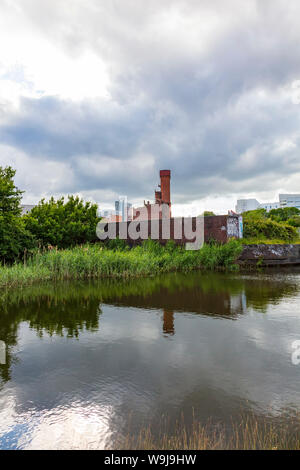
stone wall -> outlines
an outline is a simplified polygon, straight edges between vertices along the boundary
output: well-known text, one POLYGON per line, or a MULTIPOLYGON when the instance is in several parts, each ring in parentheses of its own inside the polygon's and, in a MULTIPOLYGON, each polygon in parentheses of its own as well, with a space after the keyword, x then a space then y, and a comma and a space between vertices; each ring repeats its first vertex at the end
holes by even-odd
POLYGON ((289 265, 295 265, 300 264, 300 245, 294 244, 275 244, 269 245, 260 244, 256 245, 244 245, 243 251, 238 260, 241 265, 257 265, 266 266, 289 265))

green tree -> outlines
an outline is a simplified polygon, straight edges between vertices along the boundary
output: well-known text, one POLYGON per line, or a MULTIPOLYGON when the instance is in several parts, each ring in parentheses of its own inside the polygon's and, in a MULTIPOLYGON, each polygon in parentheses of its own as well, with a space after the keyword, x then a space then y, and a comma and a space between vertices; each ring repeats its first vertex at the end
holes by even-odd
POLYGON ((21 217, 21 208, 20 204, 23 192, 21 191, 15 186, 14 179, 16 171, 9 166, 5 168, 0 167, 0 262, 11 262, 24 256, 24 252, 34 247, 35 243, 34 237, 26 230, 24 223, 21 217))
POLYGON ((211 211, 204 211, 202 215, 205 217, 210 216, 215 216, 215 214, 211 211))
POLYGON ((286 222, 290 219, 296 216, 300 216, 300 210, 295 207, 286 207, 284 208, 273 209, 268 213, 268 217, 279 222, 286 222))
POLYGON ((5 168, 0 167, 0 215, 7 217, 16 216, 20 216, 21 212, 21 208, 20 204, 22 197, 23 192, 15 186, 14 179, 16 171, 9 166, 5 168))
POLYGON ((98 210, 97 205, 89 202, 84 203, 79 197, 69 196, 67 202, 63 197, 57 200, 52 197, 49 201, 42 200, 31 212, 23 217, 26 227, 36 238, 42 246, 52 245, 61 248, 65 248, 89 242, 93 242, 97 240, 96 233, 96 227, 100 219, 97 214, 98 210))

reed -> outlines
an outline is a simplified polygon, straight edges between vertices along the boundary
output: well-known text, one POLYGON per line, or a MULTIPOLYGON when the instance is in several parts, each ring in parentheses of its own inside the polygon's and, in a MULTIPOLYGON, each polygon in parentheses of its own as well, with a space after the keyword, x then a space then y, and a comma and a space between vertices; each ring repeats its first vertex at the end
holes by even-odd
POLYGON ((295 417, 288 422, 280 420, 272 420, 262 417, 250 416, 242 417, 236 421, 232 421, 230 425, 216 424, 212 425, 212 423, 203 424, 194 420, 190 428, 186 426, 183 419, 176 423, 172 432, 169 432, 167 421, 161 420, 158 430, 154 431, 151 426, 146 426, 139 431, 136 435, 132 433, 126 434, 124 438, 115 443, 115 448, 125 450, 300 450, 300 442, 299 417, 295 417))
POLYGON ((0 288, 26 285, 44 281, 70 279, 78 280, 83 279, 94 279, 106 277, 123 278, 154 275, 175 271, 185 272, 197 269, 210 270, 224 269, 232 270, 237 268, 235 261, 241 250, 241 245, 233 240, 224 245, 211 244, 203 246, 199 251, 187 251, 170 243, 165 248, 150 240, 141 245, 131 249, 120 246, 116 248, 104 247, 100 244, 79 246, 71 249, 59 250, 53 249, 45 251, 37 251, 22 263, 16 263, 12 266, 0 266, 0 288))

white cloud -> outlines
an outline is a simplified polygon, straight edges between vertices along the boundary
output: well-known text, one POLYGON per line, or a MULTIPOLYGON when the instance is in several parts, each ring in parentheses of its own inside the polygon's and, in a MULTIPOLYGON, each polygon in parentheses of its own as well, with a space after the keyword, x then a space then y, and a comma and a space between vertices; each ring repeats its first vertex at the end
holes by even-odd
POLYGON ((183 210, 185 205, 223 212, 232 207, 234 198, 254 194, 258 198, 272 200, 280 188, 287 192, 298 191, 300 176, 299 157, 299 107, 300 53, 299 2, 240 0, 198 0, 133 1, 99 2, 95 0, 1 0, 0 5, 0 115, 1 163, 14 162, 18 172, 18 180, 31 200, 46 195, 72 192, 93 198, 101 197, 106 205, 108 195, 126 194, 134 200, 152 199, 159 168, 171 168, 174 209, 183 210))
POLYGON ((6 145, 0 145, 0 166, 5 166, 9 165, 17 169, 16 179, 16 183, 19 188, 26 191, 24 198, 24 203, 30 204, 34 204, 43 197, 47 198, 50 194, 57 195, 62 195, 68 193, 68 187, 72 186, 74 175, 72 169, 68 163, 48 161, 43 159, 30 158, 29 156, 22 152, 6 145))

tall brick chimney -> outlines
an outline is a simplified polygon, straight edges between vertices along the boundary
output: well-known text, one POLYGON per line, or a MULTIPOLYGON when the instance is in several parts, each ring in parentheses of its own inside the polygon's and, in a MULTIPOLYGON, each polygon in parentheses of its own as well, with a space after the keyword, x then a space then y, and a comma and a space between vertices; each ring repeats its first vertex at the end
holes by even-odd
POLYGON ((169 170, 161 170, 160 173, 160 178, 161 198, 161 202, 164 204, 168 204, 170 207, 171 203, 170 190, 170 185, 171 171, 169 170))
POLYGON ((149 201, 146 203, 144 200, 144 207, 135 209, 135 215, 132 216, 134 221, 137 217, 141 217, 142 210, 146 207, 147 211, 147 218, 148 220, 152 218, 154 219, 159 218, 159 219, 166 218, 171 218, 171 205, 170 186, 171 170, 160 170, 160 181, 159 190, 155 190, 155 203, 151 205, 149 201), (166 210, 165 205, 169 206, 169 210, 166 210), (157 214, 156 209, 159 209, 157 214), (153 207, 154 211, 151 211, 153 207))

